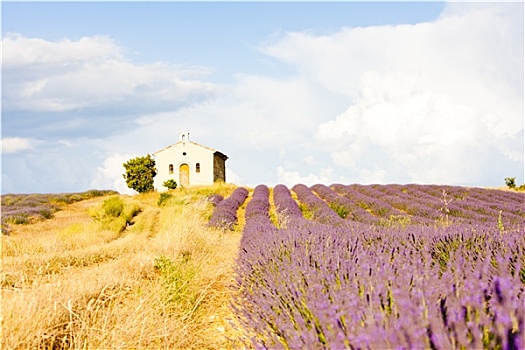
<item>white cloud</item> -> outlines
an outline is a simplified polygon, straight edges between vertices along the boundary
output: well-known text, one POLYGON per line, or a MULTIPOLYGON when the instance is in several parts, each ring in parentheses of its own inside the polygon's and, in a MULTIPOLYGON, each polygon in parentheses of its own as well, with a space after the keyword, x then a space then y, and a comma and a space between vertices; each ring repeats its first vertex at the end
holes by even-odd
POLYGON ((378 77, 397 72, 410 72, 410 77, 416 76, 417 88, 430 89, 433 93, 451 95, 466 104, 479 104, 484 108, 509 116, 498 128, 507 130, 515 126, 512 122, 524 124, 521 115, 516 116, 516 109, 523 108, 523 4, 461 4, 448 4, 446 13, 438 21, 413 25, 381 26, 358 28, 344 28, 335 33, 327 35, 315 35, 307 33, 290 33, 274 45, 262 49, 265 53, 294 66, 301 75, 335 93, 348 96, 351 103, 361 99, 363 93, 373 95, 374 91, 363 91, 360 82, 364 74, 371 73, 378 77), (459 14, 454 11, 458 6, 462 9, 459 14))
POLYGON ((145 64, 138 64, 129 60, 124 56, 122 48, 110 38, 104 36, 84 37, 76 41, 67 39, 55 42, 32 38, 27 38, 18 34, 8 34, 3 40, 3 65, 8 89, 3 89, 7 96, 7 107, 19 110, 41 110, 59 111, 132 102, 136 99, 146 98, 155 99, 145 104, 171 104, 195 97, 200 94, 206 96, 217 92, 218 87, 213 84, 194 79, 209 74, 210 69, 203 67, 184 67, 161 62, 145 64), (10 79, 10 74, 19 74, 16 79, 10 79))
POLYGON ((287 186, 291 187, 296 184, 304 184, 310 186, 319 183, 332 183, 336 180, 332 168, 321 168, 319 175, 311 174, 303 176, 297 171, 289 171, 285 170, 281 165, 277 169, 278 178, 278 182, 287 186))
MULTIPOLYGON (((299 77, 295 78, 271 79, 266 77, 242 75, 238 75, 236 83, 227 99, 218 102, 221 107, 226 118, 229 123, 236 125, 236 140, 240 143, 259 149, 271 149, 277 146, 287 145, 315 129, 317 116, 319 115, 319 105, 315 104, 316 91, 305 81, 299 77)), ((210 107, 215 111, 217 104, 210 107)))
POLYGON ((384 183, 388 182, 388 176, 387 172, 383 169, 375 169, 371 170, 367 169, 362 169, 359 171, 358 180, 359 178, 359 183, 364 184, 377 184, 384 183))
POLYGON ((450 5, 444 15, 434 22, 412 25, 347 28, 330 35, 317 36, 307 33, 290 33, 275 45, 265 48, 264 52, 295 66, 301 75, 331 91, 346 95, 349 105, 346 111, 331 120, 320 122, 316 134, 316 141, 330 154, 334 164, 350 170, 362 183, 372 179, 383 182, 440 182, 464 184, 478 184, 499 179, 502 169, 514 171, 523 167, 523 147, 516 147, 517 142, 505 142, 510 138, 517 138, 523 126, 523 4, 488 4, 462 6, 450 5))
POLYGON ((97 167, 93 180, 91 182, 91 187, 98 189, 110 189, 115 190, 122 194, 134 194, 138 193, 128 187, 123 176, 125 170, 123 166, 128 160, 137 157, 137 155, 115 153, 106 157, 101 166, 97 167))
POLYGON ((215 84, 200 80, 211 72, 210 68, 202 67, 188 67, 164 62, 142 63, 134 63, 125 56, 125 50, 109 37, 101 36, 85 37, 75 40, 48 41, 43 39, 31 38, 11 33, 2 39, 3 65, 3 124, 8 129, 16 129, 27 134, 32 130, 36 133, 50 125, 54 131, 64 129, 66 134, 77 133, 95 137, 120 130, 143 114, 175 110, 216 97, 221 92, 221 88, 215 84), (20 126, 21 118, 25 120, 24 129, 20 126))
POLYGON ((302 161, 299 162, 310 165, 315 165, 316 163, 315 157, 311 155, 308 156, 300 160, 302 161))
POLYGON ((231 184, 235 184, 242 185, 240 178, 234 171, 228 168, 226 168, 226 182, 231 184))
POLYGON ((14 137, 2 138, 2 153, 7 154, 16 153, 24 151, 31 150, 35 141, 30 139, 24 138, 14 137))
MULTIPOLYGON (((363 79, 362 91, 373 91, 373 94, 363 93, 362 98, 354 105, 333 120, 320 125, 315 138, 330 152, 334 163, 360 173, 359 181, 367 181, 370 171, 380 163, 384 169, 378 179, 389 181, 397 170, 405 173, 404 182, 438 182, 467 183, 484 181, 490 168, 485 165, 501 163, 499 157, 505 157, 504 153, 499 152, 500 146, 511 135, 505 134, 501 135, 495 130, 499 120, 496 115, 491 113, 477 105, 465 105, 449 96, 415 88, 402 79, 397 79, 388 74, 370 79, 363 79), (399 83, 395 86, 391 85, 392 80, 399 83)), ((516 155, 508 160, 516 160, 516 155)))
MULTIPOLYGON (((28 38, 16 33, 8 33, 3 40, 4 53, 3 54, 3 64, 5 68, 20 67, 37 64, 54 64, 58 66, 62 65, 66 62, 69 62, 69 69, 74 63, 81 64, 88 61, 99 62, 103 62, 107 60, 124 60, 123 50, 112 40, 105 36, 83 37, 76 41, 68 39, 65 39, 55 42, 37 38, 28 38)), ((64 69, 68 69, 67 65, 64 69)))

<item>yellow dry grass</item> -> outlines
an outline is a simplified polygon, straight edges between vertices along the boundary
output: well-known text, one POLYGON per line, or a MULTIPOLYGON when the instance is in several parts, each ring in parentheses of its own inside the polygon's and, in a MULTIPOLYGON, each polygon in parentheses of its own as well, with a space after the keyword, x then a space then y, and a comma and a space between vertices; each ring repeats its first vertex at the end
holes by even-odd
POLYGON ((206 227, 213 207, 203 199, 209 194, 218 193, 228 197, 235 187, 224 183, 210 187, 179 189, 170 192, 173 196, 162 207, 157 205, 158 193, 122 197, 123 201, 139 203, 142 211, 134 220, 133 224, 120 233, 105 229, 90 217, 89 211, 100 206, 104 198, 98 198, 69 205, 52 219, 30 225, 15 226, 11 235, 2 237, 2 341, 1 348, 14 349, 80 348, 86 349, 227 349, 243 347, 243 332, 237 328, 230 307, 233 266, 238 250, 241 232, 225 232, 206 227))

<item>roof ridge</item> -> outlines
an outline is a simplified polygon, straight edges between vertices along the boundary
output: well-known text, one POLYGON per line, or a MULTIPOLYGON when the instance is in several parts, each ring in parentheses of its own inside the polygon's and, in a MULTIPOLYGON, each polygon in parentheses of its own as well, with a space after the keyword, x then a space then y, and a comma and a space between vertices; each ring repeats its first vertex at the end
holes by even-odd
POLYGON ((154 155, 159 153, 176 145, 184 142, 188 142, 200 147, 205 148, 211 151, 220 153, 226 156, 223 152, 217 150, 217 149, 209 147, 193 141, 187 140, 185 141, 179 141, 175 143, 165 147, 157 151, 152 153, 154 155))

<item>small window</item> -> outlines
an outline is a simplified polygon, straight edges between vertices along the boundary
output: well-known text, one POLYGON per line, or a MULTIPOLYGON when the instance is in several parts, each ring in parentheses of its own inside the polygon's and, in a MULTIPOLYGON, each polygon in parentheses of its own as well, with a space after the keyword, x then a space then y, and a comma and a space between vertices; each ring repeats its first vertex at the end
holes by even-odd
POLYGON ((169 167, 169 174, 173 174, 174 170, 174 168, 173 164, 170 164, 169 167))
POLYGON ((200 163, 196 163, 196 173, 200 173, 200 163))
POLYGON ((186 154, 186 152, 183 152, 183 156, 187 155, 186 154))

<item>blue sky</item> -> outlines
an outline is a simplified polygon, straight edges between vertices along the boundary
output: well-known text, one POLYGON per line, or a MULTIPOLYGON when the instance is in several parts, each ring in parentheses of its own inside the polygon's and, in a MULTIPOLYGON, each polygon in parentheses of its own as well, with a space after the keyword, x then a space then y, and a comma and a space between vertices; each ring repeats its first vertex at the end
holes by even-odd
POLYGON ((434 183, 481 186, 500 186, 509 175, 523 183, 523 3, 506 3, 286 2, 128 2, 2 2, 2 193, 57 192, 82 191, 91 188, 109 188, 127 192, 122 176, 122 163, 131 157, 152 153, 177 141, 178 132, 190 131, 192 140, 218 149, 229 156, 227 180, 240 185, 314 183, 434 183))

